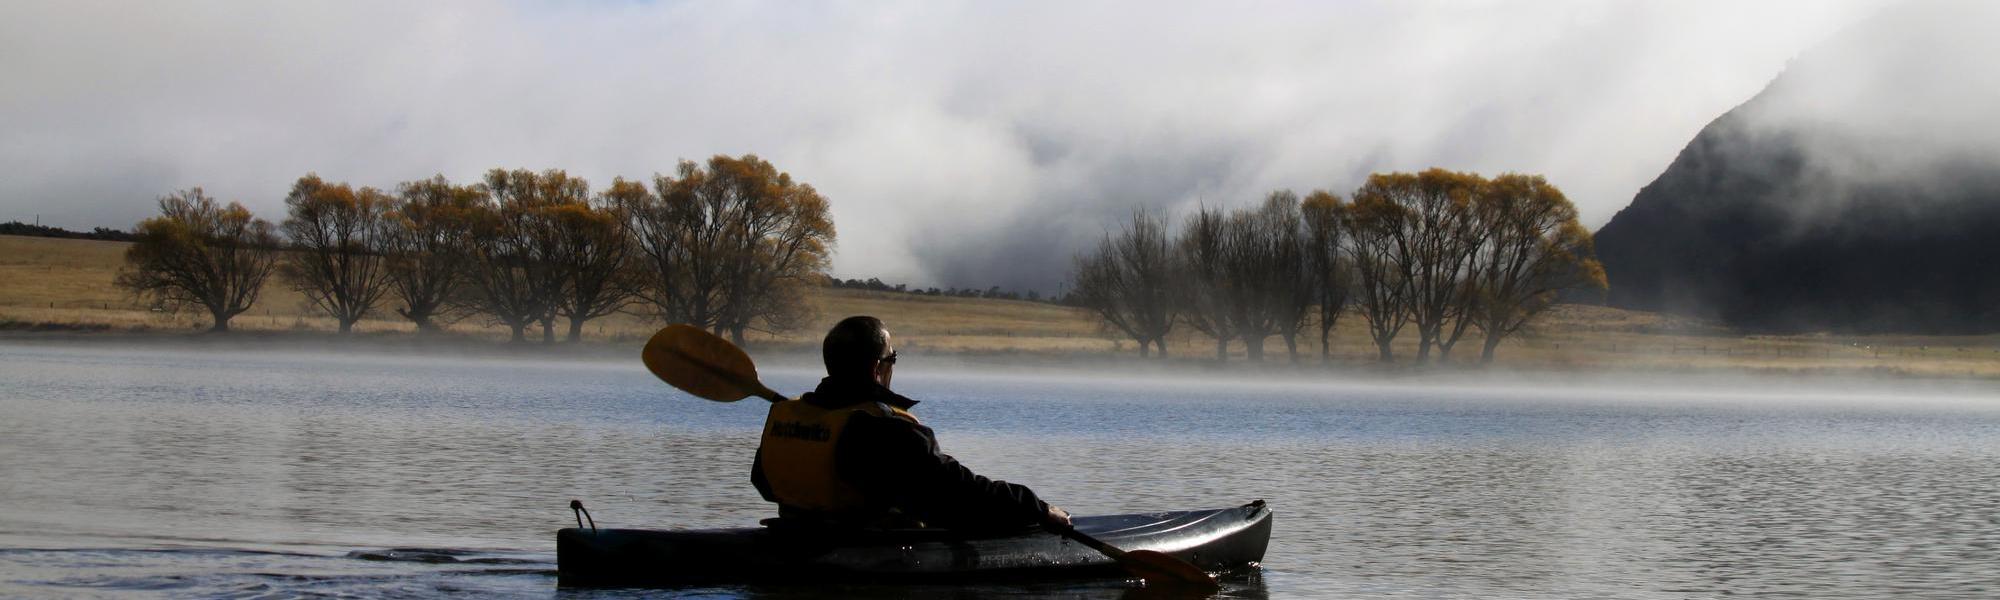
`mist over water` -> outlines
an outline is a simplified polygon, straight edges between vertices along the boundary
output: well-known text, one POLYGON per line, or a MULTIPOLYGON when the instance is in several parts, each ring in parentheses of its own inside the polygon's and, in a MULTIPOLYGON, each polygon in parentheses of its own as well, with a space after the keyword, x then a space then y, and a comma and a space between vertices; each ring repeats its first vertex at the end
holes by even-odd
MULTIPOLYGON (((1984 390, 1818 381, 1559 381, 1530 376, 1444 383, 1326 380, 1229 381, 1193 376, 1106 378, 971 374, 912 362, 895 380, 949 451, 983 474, 1029 484, 1049 500, 1082 514, 1229 506, 1262 497, 1278 512, 1262 577, 1228 584, 1236 597, 1713 597, 1724 594, 1789 593, 1820 597, 1970 597, 2000 588, 2000 504, 1989 484, 2000 476, 2000 405, 1984 390)), ((763 405, 695 401, 656 382, 636 364, 284 352, 182 351, 0 341, 0 595, 167 597, 240 595, 615 596, 634 593, 558 591, 554 577, 553 531, 573 524, 566 501, 583 499, 602 527, 743 527, 772 512, 746 481, 763 405)), ((728 597, 899 596, 910 590, 866 588, 699 588, 670 593, 728 597)), ((965 597, 1053 594, 1115 598, 1130 590, 1109 582, 1065 587, 991 587, 930 590, 965 597)), ((795 394, 818 379, 810 369, 766 368, 766 383, 795 394)))

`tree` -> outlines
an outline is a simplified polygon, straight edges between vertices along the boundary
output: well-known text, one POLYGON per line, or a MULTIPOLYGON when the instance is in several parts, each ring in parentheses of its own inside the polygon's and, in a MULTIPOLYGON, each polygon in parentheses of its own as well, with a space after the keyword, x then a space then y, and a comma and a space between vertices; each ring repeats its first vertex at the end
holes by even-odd
POLYGON ((774 331, 801 327, 810 314, 802 296, 804 287, 826 268, 835 235, 826 199, 810 186, 799 182, 752 154, 737 158, 717 155, 703 165, 683 160, 673 177, 654 175, 652 193, 620 199, 627 224, 641 256, 640 297, 664 320, 730 333, 740 344, 746 331, 760 323, 774 331))
POLYGON ((486 174, 484 188, 489 197, 473 212, 472 240, 469 264, 472 293, 461 296, 468 309, 484 314, 511 329, 513 342, 524 342, 526 326, 541 323, 545 343, 552 342, 556 301, 565 282, 558 259, 560 238, 552 224, 552 206, 587 199, 587 187, 581 179, 570 178, 564 171, 552 169, 538 175, 531 171, 493 169, 486 174))
MULTIPOLYGON (((1149 348, 1158 347, 1161 358, 1167 356, 1166 336, 1170 333, 1179 315, 1174 281, 1177 269, 1173 247, 1166 232, 1165 216, 1153 216, 1142 210, 1135 210, 1128 225, 1115 237, 1107 232, 1094 253, 1075 258, 1074 293, 1077 301, 1097 316, 1105 327, 1118 330, 1137 341, 1141 357, 1149 356, 1149 348)), ((1036 299, 1031 290, 1030 299, 1036 299)))
POLYGON ((1270 194, 1260 208, 1232 211, 1226 224, 1223 251, 1225 309, 1223 313, 1245 345, 1247 359, 1254 361, 1263 360, 1265 342, 1270 335, 1282 335, 1296 360, 1296 333, 1303 323, 1307 308, 1303 284, 1303 258, 1299 234, 1301 227, 1297 195, 1281 190, 1270 194))
POLYGON ((1228 216, 1221 211, 1202 207, 1186 221, 1176 242, 1177 262, 1180 267, 1181 313, 1184 322, 1215 340, 1217 360, 1227 360, 1227 342, 1237 336, 1236 319, 1232 318, 1235 280, 1227 261, 1228 216))
POLYGON ((1304 248, 1306 275, 1312 305, 1317 309, 1315 323, 1318 329, 1322 360, 1331 361, 1331 335, 1350 298, 1354 280, 1353 265, 1342 250, 1347 241, 1345 221, 1347 210, 1342 198, 1325 191, 1314 191, 1304 199, 1301 208, 1305 231, 1304 248))
POLYGON ((1356 280, 1354 302, 1362 317, 1368 322, 1370 338, 1378 348, 1378 360, 1385 363, 1393 361, 1393 341, 1410 320, 1409 302, 1411 297, 1410 284, 1399 264, 1398 245, 1403 235, 1398 231, 1407 226, 1409 210, 1390 198, 1390 190, 1399 185, 1399 179, 1411 176, 1374 174, 1356 191, 1345 215, 1344 223, 1347 233, 1347 254, 1355 268, 1356 280))
POLYGON ((562 290, 555 304, 555 313, 569 320, 566 341, 579 342, 585 321, 615 313, 630 302, 633 292, 633 277, 630 266, 631 244, 627 239, 620 207, 627 199, 646 195, 645 185, 618 178, 599 198, 597 204, 558 204, 551 207, 553 223, 558 233, 558 246, 554 256, 560 271, 564 273, 562 290))
POLYGON ((1594 258, 1591 234, 1578 222, 1576 209, 1557 188, 1540 176, 1504 174, 1494 179, 1474 203, 1489 239, 1476 260, 1480 262, 1477 301, 1469 315, 1486 333, 1480 362, 1490 363, 1501 340, 1514 332, 1552 305, 1562 289, 1607 287, 1603 266, 1594 258))
MULTIPOLYGON (((576 260, 567 254, 575 248, 565 244, 571 237, 565 230, 563 214, 588 215, 590 194, 587 181, 569 175, 561 169, 548 169, 536 176, 524 170, 514 172, 511 177, 516 201, 531 207, 527 212, 531 217, 524 222, 535 253, 547 263, 548 268, 539 272, 539 278, 531 289, 545 296, 542 313, 535 318, 542 328, 544 344, 555 342, 554 323, 563 307, 565 293, 574 283, 576 260)), ((591 221, 592 217, 585 216, 571 222, 582 223, 591 221)))
MULTIPOLYGON (((761 322, 768 331, 788 331, 804 326, 813 316, 803 290, 828 267, 835 234, 827 200, 811 186, 795 180, 752 154, 737 159, 721 156, 710 159, 710 172, 722 172, 739 191, 733 234, 726 237, 730 268, 726 282, 727 298, 719 327, 728 331, 736 343, 743 344, 746 330, 761 322)), ((896 292, 906 292, 905 284, 897 284, 896 292)))
MULTIPOLYGON (((1409 319, 1419 334, 1418 363, 1429 362, 1432 346, 1441 341, 1445 325, 1459 316, 1465 305, 1465 274, 1478 241, 1471 202, 1485 182, 1478 175, 1433 168, 1414 175, 1399 173, 1371 176, 1363 190, 1374 200, 1400 206, 1400 219, 1384 222, 1393 241, 1389 258, 1407 286, 1409 319)), ((1364 192, 1356 192, 1357 202, 1364 192)))
POLYGON ((136 241, 125 251, 125 267, 116 278, 116 284, 171 310, 190 304, 203 306, 213 318, 211 332, 227 332, 229 320, 252 307, 274 266, 278 241, 271 223, 255 217, 237 202, 220 207, 198 187, 175 192, 158 200, 161 215, 141 221, 135 228, 136 241))
POLYGON ((456 311, 452 300, 468 276, 472 238, 471 229, 475 212, 486 202, 486 193, 477 186, 454 185, 441 175, 429 179, 405 182, 398 186, 400 201, 387 217, 389 223, 387 272, 391 291, 403 305, 397 312, 414 323, 421 335, 439 330, 438 320, 452 320, 456 311))
POLYGON ((354 324, 371 312, 389 288, 384 256, 389 235, 385 215, 393 200, 375 188, 354 189, 343 183, 328 183, 312 173, 298 179, 285 199, 289 216, 280 226, 293 245, 278 269, 307 300, 336 320, 341 334, 351 333, 354 324))

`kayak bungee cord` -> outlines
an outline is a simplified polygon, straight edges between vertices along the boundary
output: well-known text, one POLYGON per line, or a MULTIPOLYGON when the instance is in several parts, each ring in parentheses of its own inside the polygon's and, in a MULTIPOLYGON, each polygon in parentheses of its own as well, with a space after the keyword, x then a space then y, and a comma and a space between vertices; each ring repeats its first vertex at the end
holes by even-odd
POLYGON ((583 529, 585 519, 590 519, 589 527, 594 534, 597 530, 594 523, 594 518, 591 518, 587 510, 583 505, 580 500, 572 499, 570 503, 570 507, 577 518, 578 528, 583 529))

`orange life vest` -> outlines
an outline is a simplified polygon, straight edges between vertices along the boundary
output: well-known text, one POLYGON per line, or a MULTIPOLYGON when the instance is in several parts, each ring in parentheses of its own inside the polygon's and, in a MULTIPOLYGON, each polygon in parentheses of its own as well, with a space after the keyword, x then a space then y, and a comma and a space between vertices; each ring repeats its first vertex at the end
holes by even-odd
POLYGON ((898 416, 915 422, 916 418, 908 412, 879 402, 864 402, 833 409, 822 408, 801 400, 788 400, 772 404, 762 436, 761 451, 763 471, 771 492, 780 505, 831 514, 854 512, 868 508, 861 493, 838 475, 835 450, 851 418, 858 413, 879 417, 898 416))

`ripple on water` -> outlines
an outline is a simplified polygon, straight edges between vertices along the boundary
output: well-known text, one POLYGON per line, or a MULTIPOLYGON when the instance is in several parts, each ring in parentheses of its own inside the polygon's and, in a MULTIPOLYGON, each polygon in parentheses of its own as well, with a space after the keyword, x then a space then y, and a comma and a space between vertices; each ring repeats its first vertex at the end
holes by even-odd
MULTIPOLYGON (((1171 379, 1111 382, 911 373, 897 377, 949 451, 987 475, 1031 484, 1044 496, 1080 514, 1226 506, 1263 497, 1276 509, 1275 533, 1261 578, 1231 584, 1232 597, 1705 597, 1758 594, 1828 597, 1988 597, 2000 590, 2000 408, 1988 400, 1872 399, 1867 389, 1789 389, 1704 394, 1669 389, 1589 389, 1555 385, 1461 389, 1390 385, 1218 384, 1171 379)), ((549 596, 554 590, 552 532, 570 524, 569 498, 583 499, 603 527, 739 527, 771 512, 745 481, 763 411, 754 405, 700 402, 677 396, 632 365, 264 353, 131 351, 0 342, 0 596, 299 597, 549 596)), ((1131 597, 1131 585, 955 588, 731 587, 671 591, 672 595, 742 597, 1131 597)), ((772 369, 774 388, 802 391, 815 379, 810 373, 772 369)), ((622 597, 642 592, 593 590, 562 595, 622 597)))

